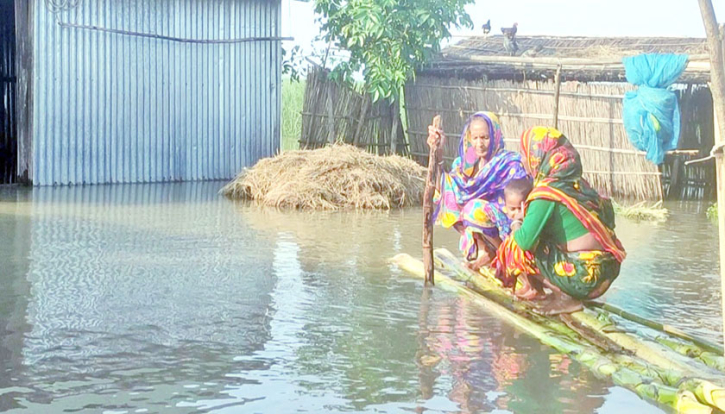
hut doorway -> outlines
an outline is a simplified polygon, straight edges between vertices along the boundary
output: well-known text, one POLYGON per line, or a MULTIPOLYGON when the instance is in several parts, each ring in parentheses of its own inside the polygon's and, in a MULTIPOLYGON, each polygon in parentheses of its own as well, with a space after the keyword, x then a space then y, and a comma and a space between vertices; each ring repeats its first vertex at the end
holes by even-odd
POLYGON ((15 63, 16 57, 15 14, 15 0, 0 0, 0 184, 14 183, 17 179, 16 167, 17 159, 16 97, 16 67, 15 63))

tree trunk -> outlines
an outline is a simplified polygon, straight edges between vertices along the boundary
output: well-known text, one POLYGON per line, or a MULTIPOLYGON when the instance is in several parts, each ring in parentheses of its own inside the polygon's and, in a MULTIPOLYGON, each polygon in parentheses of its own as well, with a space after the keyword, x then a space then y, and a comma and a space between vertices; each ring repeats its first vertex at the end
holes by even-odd
MULTIPOLYGON (((723 45, 714 10, 711 0, 698 0, 707 37, 711 66, 711 82, 710 87, 713 99, 713 105, 715 113, 715 146, 722 145, 725 135, 721 129, 725 124, 725 69, 723 63, 723 45)), ((725 334, 725 165, 722 158, 722 150, 716 159, 717 194, 718 206, 719 241, 721 284, 723 328, 725 334)))

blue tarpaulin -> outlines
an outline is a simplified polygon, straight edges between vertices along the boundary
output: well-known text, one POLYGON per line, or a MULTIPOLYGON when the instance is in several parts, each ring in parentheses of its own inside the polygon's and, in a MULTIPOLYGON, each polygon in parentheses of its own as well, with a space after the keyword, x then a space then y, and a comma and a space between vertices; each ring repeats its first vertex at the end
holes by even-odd
POLYGON ((637 56, 623 59, 627 81, 638 86, 637 90, 626 93, 624 98, 623 113, 623 118, 625 129, 632 144, 638 149, 646 152, 646 158, 656 164, 661 164, 664 160, 665 152, 677 148, 680 132, 680 113, 677 95, 668 88, 675 82, 687 66, 688 55, 658 54, 646 54, 637 56))

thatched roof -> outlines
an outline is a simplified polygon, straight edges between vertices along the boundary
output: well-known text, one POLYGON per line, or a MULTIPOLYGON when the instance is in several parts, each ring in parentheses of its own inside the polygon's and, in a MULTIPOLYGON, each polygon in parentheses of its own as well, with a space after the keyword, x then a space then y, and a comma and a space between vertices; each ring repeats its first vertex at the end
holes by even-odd
POLYGON ((707 47, 705 38, 642 38, 624 37, 618 38, 525 36, 517 36, 518 51, 513 57, 504 50, 503 36, 496 35, 488 37, 480 36, 468 37, 446 48, 429 63, 420 73, 429 75, 454 76, 465 78, 480 78, 514 80, 552 78, 560 64, 564 80, 595 81, 626 81, 621 61, 624 57, 647 53, 664 53, 687 54, 691 56, 691 65, 680 80, 689 83, 705 83, 710 79, 706 61, 707 47))

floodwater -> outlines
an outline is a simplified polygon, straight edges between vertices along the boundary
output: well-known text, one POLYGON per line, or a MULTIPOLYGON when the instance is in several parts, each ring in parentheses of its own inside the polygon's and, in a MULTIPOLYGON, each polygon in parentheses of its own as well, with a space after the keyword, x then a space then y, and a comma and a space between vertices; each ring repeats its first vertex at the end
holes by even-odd
MULTIPOLYGON (((423 289, 422 284, 387 264, 386 259, 402 251, 420 256, 420 209, 382 213, 284 213, 228 201, 216 194, 222 183, 99 186, 70 188, 0 189, 0 411, 16 413, 337 413, 484 412, 507 413, 649 413, 662 412, 627 390, 597 378, 577 364, 498 320, 475 304, 446 291, 423 289)), ((705 218, 703 205, 669 205, 673 212, 667 224, 635 223, 619 219, 619 235, 630 252, 621 276, 606 297, 611 303, 714 340, 720 340, 720 309, 716 227, 705 218)), ((435 245, 456 248, 456 234, 437 228, 435 245)))

